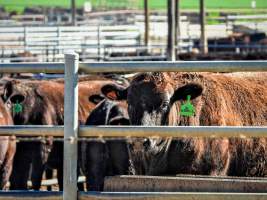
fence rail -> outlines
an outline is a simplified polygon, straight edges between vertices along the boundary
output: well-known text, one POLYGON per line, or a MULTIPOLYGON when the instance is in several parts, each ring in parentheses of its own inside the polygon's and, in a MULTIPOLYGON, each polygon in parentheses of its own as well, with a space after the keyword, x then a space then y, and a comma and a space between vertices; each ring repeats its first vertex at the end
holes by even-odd
MULTIPOLYGON (((79 137, 119 137, 123 138, 132 137, 144 137, 142 136, 151 137, 267 137, 267 126, 249 126, 245 127, 235 126, 229 126, 225 127, 217 126, 187 126, 171 127, 161 126, 151 127, 129 126, 122 126, 118 127, 110 126, 79 126, 79 137)), ((47 136, 64 137, 64 126, 44 126, 32 125, 30 126, 0 126, 0 136, 10 136, 14 135, 21 136, 47 136)))
MULTIPOLYGON (((157 136, 174 136, 178 137, 187 136, 197 137, 201 136, 210 137, 224 136, 247 137, 267 137, 267 126, 259 127, 82 127, 78 128, 78 109, 77 111, 78 103, 77 96, 78 66, 79 64, 80 70, 88 73, 105 72, 119 72, 172 71, 187 71, 198 72, 203 71, 218 72, 267 71, 267 61, 212 61, 172 62, 130 62, 126 63, 122 62, 92 63, 78 63, 78 55, 70 53, 65 56, 65 69, 63 63, 31 63, 9 64, 0 64, 0 73, 5 72, 11 72, 15 73, 22 72, 31 72, 36 73, 40 72, 49 73, 62 73, 65 71, 65 100, 64 105, 65 109, 64 128, 64 135, 62 126, 16 126, 12 127, 8 126, 0 127, 0 135, 13 134, 21 136, 31 135, 32 136, 48 136, 64 136, 64 183, 63 200, 70 200, 77 199, 77 140, 81 137, 108 136, 112 137, 117 136, 123 137, 128 136, 140 137, 157 136)), ((79 199, 186 199, 194 199, 199 200, 214 199, 218 200, 223 199, 245 199, 262 200, 267 198, 267 193, 206 193, 79 193, 79 199)), ((62 193, 18 193, 8 192, 0 195, 0 199, 48 199, 62 199, 62 193)))
MULTIPOLYGON (((97 200, 101 199, 116 200, 121 200, 125 199, 134 200, 138 199, 139 200, 199 200, 233 200, 231 199, 238 200, 266 200, 267 193, 221 193, 215 192, 217 193, 203 192, 96 192, 92 193, 84 192, 79 192, 78 197, 79 200, 97 200)), ((0 200, 34 200, 38 199, 43 200, 62 200, 62 192, 28 192, 18 191, 16 192, 0 192, 0 200)))

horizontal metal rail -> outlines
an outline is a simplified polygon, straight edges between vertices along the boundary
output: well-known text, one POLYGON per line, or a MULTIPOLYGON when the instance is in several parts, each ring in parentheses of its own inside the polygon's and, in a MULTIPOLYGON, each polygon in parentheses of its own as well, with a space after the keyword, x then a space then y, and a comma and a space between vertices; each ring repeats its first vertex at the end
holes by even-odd
MULTIPOLYGON (((194 72, 246 72, 267 71, 267 61, 178 61, 174 62, 164 61, 152 61, 147 62, 142 61, 140 62, 102 62, 104 63, 96 62, 80 63, 79 65, 80 71, 89 73, 110 72, 142 72, 165 71, 194 72)), ((64 73, 64 63, 37 63, 0 63, 0 73, 24 73, 28 72, 35 73, 64 73)))
MULTIPOLYGON (((254 126, 256 127, 249 126, 245 127, 237 126, 228 126, 226 127, 220 126, 159 126, 149 127, 141 126, 79 126, 79 137, 267 137, 267 126, 254 126)), ((42 126, 36 125, 34 126, 0 126, 0 136, 7 136, 11 135, 22 136, 50 136, 63 137, 64 127, 62 126, 42 126)))
MULTIPOLYGON (((267 196, 267 193, 226 193, 196 192, 79 192, 79 200, 107 200, 105 199, 114 200, 136 200, 134 199, 143 200, 201 200, 232 200, 230 199, 239 200, 266 200, 267 196)), ((43 192, 37 191, 39 192, 31 191, 15 191, 11 192, 0 192, 0 200, 33 200, 37 199, 42 200, 62 200, 62 192, 43 192)))
POLYGON ((161 126, 148 127, 136 126, 129 126, 120 127, 122 126, 117 127, 113 126, 102 126, 97 127, 89 126, 81 126, 79 129, 79 137, 95 137, 99 136, 106 137, 162 137, 267 137, 267 126, 257 127, 244 127, 238 126, 234 127, 228 126, 230 127, 210 126, 181 126, 177 127, 161 126))
POLYGON ((50 136, 63 137, 64 133, 64 128, 63 126, 59 126, 41 125, 26 126, 24 125, 18 125, 14 126, 0 126, 0 136, 8 136, 12 135, 21 136, 34 136, 39 137, 46 136, 50 136))
POLYGON ((29 63, 1 63, 0 66, 0 73, 64 73, 64 63, 49 63, 31 62, 29 63))
POLYGON ((80 63, 79 67, 81 71, 89 73, 106 72, 153 72, 162 71, 167 72, 171 71, 188 72, 248 72, 263 71, 267 71, 267 61, 182 61, 172 62, 168 61, 158 62, 147 62, 141 61, 143 62, 109 62, 99 63, 95 62, 89 63, 80 63))

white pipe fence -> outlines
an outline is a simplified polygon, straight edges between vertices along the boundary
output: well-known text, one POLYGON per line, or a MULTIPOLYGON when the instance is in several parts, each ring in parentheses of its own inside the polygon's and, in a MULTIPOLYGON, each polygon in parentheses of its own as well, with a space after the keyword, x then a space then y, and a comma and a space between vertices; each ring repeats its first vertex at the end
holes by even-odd
MULTIPOLYGON (((247 137, 267 137, 267 126, 259 127, 89 127, 78 127, 78 117, 77 113, 78 103, 78 92, 77 88, 78 74, 78 67, 83 71, 88 73, 107 72, 124 72, 165 71, 190 71, 194 72, 207 71, 228 72, 267 71, 267 61, 205 61, 201 62, 197 61, 187 62, 130 62, 126 63, 122 62, 94 63, 78 63, 78 55, 74 53, 65 54, 65 70, 64 69, 64 63, 31 63, 9 64, 0 64, 0 73, 5 72, 27 72, 62 73, 65 71, 65 88, 64 135, 62 126, 4 126, 0 127, 0 135, 37 136, 64 136, 64 185, 63 200, 73 200, 78 198, 77 193, 77 143, 78 137, 92 137, 96 136, 103 137, 119 137, 132 136, 137 137, 160 136, 165 137, 169 136, 178 137, 184 136, 193 137, 220 137, 224 136, 247 137)), ((242 199, 267 199, 267 193, 255 194, 209 193, 102 193, 88 194, 80 193, 79 199, 133 199, 137 198, 144 199, 204 199, 223 199, 227 198, 242 199)), ((53 193, 46 199, 60 199, 60 193, 53 193)), ((10 196, 20 200, 24 198, 10 192, 10 196)), ((34 198, 28 192, 29 199, 34 198)), ((36 197, 41 198, 42 193, 36 197)))

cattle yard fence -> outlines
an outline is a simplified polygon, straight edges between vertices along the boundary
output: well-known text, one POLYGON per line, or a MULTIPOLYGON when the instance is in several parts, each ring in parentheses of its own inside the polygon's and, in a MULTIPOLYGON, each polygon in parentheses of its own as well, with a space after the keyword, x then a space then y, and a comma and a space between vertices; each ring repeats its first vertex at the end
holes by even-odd
POLYGON ((152 72, 161 71, 200 72, 258 72, 267 71, 267 61, 188 61, 166 62, 103 62, 79 63, 79 56, 73 52, 65 54, 65 63, 16 63, 0 64, 0 73, 23 73, 27 72, 36 73, 65 73, 64 126, 0 126, 0 135, 33 136, 64 136, 64 192, 4 192, 0 193, 0 200, 5 199, 47 199, 51 200, 58 199, 73 200, 78 198, 83 200, 88 199, 182 199, 186 200, 193 199, 197 200, 212 199, 245 199, 262 200, 267 198, 267 193, 226 193, 194 192, 92 192, 77 192, 77 142, 80 137, 138 137, 159 136, 166 137, 170 136, 179 137, 222 137, 226 136, 245 137, 267 137, 267 126, 231 127, 218 127, 214 126, 208 127, 140 127, 134 126, 126 127, 92 126, 78 126, 78 72, 92 73, 105 72, 144 72, 148 71, 152 72))

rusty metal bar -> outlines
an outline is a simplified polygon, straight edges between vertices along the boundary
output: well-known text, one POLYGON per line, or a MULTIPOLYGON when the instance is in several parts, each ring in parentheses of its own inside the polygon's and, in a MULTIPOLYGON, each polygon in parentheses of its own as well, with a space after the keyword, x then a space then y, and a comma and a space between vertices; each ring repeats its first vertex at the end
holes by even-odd
MULTIPOLYGON (((196 137, 267 137, 267 126, 247 126, 243 127, 237 126, 229 126, 225 127, 221 126, 179 126, 175 127, 169 126, 156 126, 152 127, 136 126, 79 126, 79 136, 82 137, 154 137, 196 137)), ((36 125, 32 126, 0 126, 0 136, 7 136, 11 135, 24 136, 52 136, 63 137, 63 126, 43 126, 36 125)))
POLYGON ((104 137, 163 137, 267 137, 267 126, 248 127, 234 126, 225 127, 213 126, 180 126, 176 127, 172 126, 156 126, 152 127, 132 126, 122 126, 118 127, 112 126, 80 126, 79 131, 79 137, 98 137, 96 136, 104 137))

